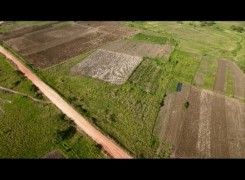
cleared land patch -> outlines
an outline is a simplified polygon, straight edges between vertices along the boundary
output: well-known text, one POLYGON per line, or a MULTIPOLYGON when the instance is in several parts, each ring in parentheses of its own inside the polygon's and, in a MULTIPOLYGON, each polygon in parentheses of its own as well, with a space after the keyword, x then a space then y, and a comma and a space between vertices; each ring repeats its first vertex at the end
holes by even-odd
POLYGON ((245 111, 244 113, 245 104, 241 101, 226 97, 222 95, 205 90, 201 90, 192 86, 183 85, 183 88, 181 92, 176 92, 168 95, 162 108, 158 116, 158 120, 156 124, 155 131, 162 142, 167 142, 171 143, 173 147, 173 151, 172 153, 173 157, 194 158, 227 158, 231 157, 236 158, 240 158, 245 156, 244 145, 245 147, 245 133, 243 124, 245 120, 245 111), (183 104, 188 101, 190 106, 186 109, 183 104))
POLYGON ((173 49, 170 45, 166 44, 163 45, 140 42, 129 40, 120 40, 108 44, 102 47, 102 49, 103 49, 116 52, 129 54, 135 56, 149 57, 153 58, 157 57, 165 59, 168 59, 173 49))
POLYGON ((227 66, 226 61, 222 60, 219 60, 218 63, 218 70, 217 70, 215 82, 214 89, 215 92, 223 93, 224 92, 225 82, 226 66, 227 66))
POLYGON ((90 76, 94 78, 100 79, 109 82, 117 84, 121 84, 125 82, 131 74, 135 68, 139 65, 142 60, 142 58, 137 56, 133 56, 125 54, 108 51, 99 49, 91 55, 84 60, 79 63, 71 69, 71 73, 78 74, 90 76))

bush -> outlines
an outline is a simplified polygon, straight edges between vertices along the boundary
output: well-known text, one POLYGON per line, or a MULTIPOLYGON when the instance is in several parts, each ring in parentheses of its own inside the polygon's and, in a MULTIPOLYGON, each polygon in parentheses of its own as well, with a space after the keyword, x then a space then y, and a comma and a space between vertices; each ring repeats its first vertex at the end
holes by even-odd
POLYGON ((232 25, 230 28, 234 31, 236 31, 240 33, 241 33, 245 30, 242 26, 238 26, 232 25))
POLYGON ((30 90, 33 92, 37 92, 38 91, 38 87, 34 86, 36 85, 31 85, 30 90))
POLYGON ((57 130, 56 133, 56 140, 57 144, 58 142, 66 140, 71 138, 75 135, 76 131, 76 128, 72 126, 70 126, 65 130, 57 130))
POLYGON ((184 104, 184 107, 187 108, 189 107, 189 102, 187 100, 184 104))
POLYGON ((200 26, 214 26, 212 25, 217 24, 213 21, 201 21, 200 26))

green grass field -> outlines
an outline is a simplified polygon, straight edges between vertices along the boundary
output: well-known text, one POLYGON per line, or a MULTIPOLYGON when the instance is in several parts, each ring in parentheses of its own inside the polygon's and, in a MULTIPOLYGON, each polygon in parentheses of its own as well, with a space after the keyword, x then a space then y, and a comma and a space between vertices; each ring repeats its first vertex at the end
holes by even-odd
MULTIPOLYGON (((69 129, 75 129, 73 123, 65 117, 62 114, 53 104, 43 103, 36 102, 29 98, 24 97, 20 95, 16 95, 5 91, 0 90, 0 158, 39 158, 43 156, 53 149, 59 149, 68 158, 102 158, 106 156, 97 145, 93 142, 84 134, 75 130, 71 131, 69 129)), ((37 92, 32 90, 32 85, 30 81, 23 77, 22 73, 17 73, 16 69, 13 64, 1 55, 0 58, 0 86, 4 87, 36 97, 37 92)))
POLYGON ((157 34, 163 36, 171 37, 175 39, 180 42, 181 46, 181 50, 194 55, 200 56, 204 55, 213 57, 217 58, 223 58, 229 60, 235 61, 245 73, 245 61, 244 56, 245 50, 244 33, 239 33, 231 30, 231 25, 241 26, 245 27, 245 22, 234 21, 226 22, 222 21, 222 22, 217 21, 215 25, 209 26, 200 26, 201 22, 195 21, 196 22, 184 21, 181 23, 173 21, 171 22, 143 22, 139 22, 136 21, 132 22, 124 22, 124 24, 142 29, 144 33, 157 34))

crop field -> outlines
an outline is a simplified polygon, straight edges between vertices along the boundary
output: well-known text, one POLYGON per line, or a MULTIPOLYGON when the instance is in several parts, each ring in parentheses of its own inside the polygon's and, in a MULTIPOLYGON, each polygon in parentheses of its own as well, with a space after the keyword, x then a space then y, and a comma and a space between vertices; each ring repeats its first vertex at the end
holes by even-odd
MULTIPOLYGON (((142 22, 76 21, 74 22, 45 22, 17 25, 13 23, 0 25, 0 42, 21 57, 23 62, 35 71, 38 76, 58 93, 93 125, 110 137, 135 158, 245 158, 245 150, 245 41, 244 37, 245 22, 192 22, 188 21, 166 22, 142 22), (244 27, 243 33, 236 30, 231 26, 240 26, 244 27)), ((53 150, 57 150, 67 158, 91 157, 100 158, 106 156, 99 145, 95 145, 86 135, 82 133, 63 115, 10 63, 4 57, 0 55, 0 119, 5 121, 0 126, 0 157, 42 157, 53 150), (35 149, 32 154, 28 155, 25 146, 35 149), (12 117, 18 112, 18 121, 12 117), (23 135, 12 141, 18 133, 23 135), (34 135, 40 131, 40 135, 34 135)))
MULTIPOLYGON (((201 26, 201 22, 192 22, 188 21, 176 22, 153 22, 155 21, 147 22, 139 22, 136 21, 132 22, 123 22, 128 26, 141 29, 146 33, 154 35, 158 34, 158 36, 172 38, 180 42, 181 46, 180 50, 181 50, 194 55, 199 56, 205 55, 209 58, 226 59, 233 61, 238 65, 243 72, 245 72, 245 58, 244 60, 245 44, 244 33, 234 32, 231 28, 232 25, 239 26, 244 26, 244 22, 236 22, 232 21, 228 22, 221 22, 217 21, 214 25, 210 26, 201 26)), ((167 38, 160 38, 160 41, 165 41, 167 38)), ((155 41, 159 41, 159 39, 155 39, 155 41)), ((141 39, 140 35, 137 37, 141 39)))
POLYGON ((240 99, 245 99, 245 77, 243 73, 236 64, 230 61, 225 60, 221 60, 209 59, 205 59, 201 60, 201 63, 197 73, 194 79, 194 85, 203 88, 215 91, 215 92, 240 99))
POLYGON ((157 57, 165 59, 167 59, 169 58, 172 51, 173 50, 171 46, 167 44, 162 45, 149 43, 126 40, 120 40, 108 44, 102 47, 102 49, 108 50, 110 51, 128 54, 134 56, 149 57, 153 58, 157 57))
POLYGON ((9 35, 8 33, 2 35, 1 39, 9 46, 20 54, 26 60, 32 65, 37 68, 43 69, 62 62, 75 56, 93 49, 98 47, 108 42, 126 37, 132 35, 137 32, 135 30, 119 23, 106 23, 102 26, 94 27, 73 22, 67 23, 60 22, 39 26, 41 27, 26 30, 20 29, 21 33, 17 31, 9 35))
POLYGON ((86 135, 76 130, 75 126, 53 105, 45 98, 41 96, 36 88, 20 73, 12 63, 0 54, 0 87, 4 87, 10 90, 16 91, 20 93, 27 94, 28 96, 24 96, 20 94, 16 94, 9 91, 4 90, 0 88, 0 158, 41 158, 53 149, 58 149, 67 158, 103 158, 107 157, 96 144, 89 139, 86 135), (39 101, 35 101, 35 99, 39 99, 39 101), (34 98, 27 97, 29 96, 34 98))
POLYGON ((207 90, 203 90, 193 87, 194 86, 183 85, 182 91, 173 93, 168 95, 165 100, 165 105, 161 108, 156 125, 154 130, 156 134, 158 134, 160 141, 169 142, 172 146, 172 157, 183 158, 241 158, 245 156, 245 136, 244 132, 245 128, 242 124, 245 124, 245 104, 241 101, 226 97, 207 90), (189 102, 189 107, 184 106, 184 102, 189 102))
POLYGON ((0 39, 2 39, 2 38, 6 40, 7 39, 22 35, 23 35, 26 33, 33 31, 34 29, 36 30, 48 27, 52 24, 58 23, 59 22, 45 21, 15 21, 13 22, 6 22, 0 25, 0 39))
POLYGON ((133 56, 125 54, 108 51, 99 49, 91 55, 84 60, 79 63, 70 70, 74 74, 78 74, 90 76, 94 78, 100 79, 109 82, 117 84, 121 84, 125 82, 134 70, 140 63, 142 60, 142 58, 137 56, 133 56))

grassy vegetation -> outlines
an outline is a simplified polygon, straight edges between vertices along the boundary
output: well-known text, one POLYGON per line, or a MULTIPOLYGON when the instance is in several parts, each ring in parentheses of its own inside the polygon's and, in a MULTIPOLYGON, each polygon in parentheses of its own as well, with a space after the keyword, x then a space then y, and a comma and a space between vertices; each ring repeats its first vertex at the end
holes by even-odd
POLYGON ((13 64, 2 55, 0 53, 0 86, 11 89, 27 94, 32 95, 30 96, 37 97, 38 95, 38 91, 37 89, 33 89, 33 86, 31 82, 19 71, 16 68, 13 64))
POLYGON ((178 43, 179 42, 175 40, 175 39, 168 36, 159 36, 146 34, 140 33, 138 33, 138 34, 132 37, 131 39, 134 40, 143 41, 152 43, 161 44, 168 44, 177 45, 178 43))
POLYGON ((218 68, 218 64, 216 58, 213 58, 209 56, 203 56, 200 64, 199 68, 195 77, 195 81, 192 83, 196 86, 207 89, 212 90, 213 90, 215 81, 216 73, 218 68))
POLYGON ((230 69, 227 69, 226 72, 226 78, 225 91, 226 95, 230 96, 234 96, 234 78, 232 73, 230 69))
POLYGON ((174 84, 175 80, 191 84, 193 78, 199 65, 200 61, 182 51, 176 50, 172 55, 168 61, 158 58, 153 59, 149 58, 144 58, 142 62, 134 72, 126 83, 122 85, 115 85, 85 76, 71 75, 70 69, 91 53, 84 54, 71 59, 64 63, 42 71, 38 74, 64 97, 82 114, 90 121, 96 125, 113 138, 120 144, 137 157, 169 157, 169 153, 163 148, 159 155, 156 155, 156 151, 159 144, 157 138, 152 134, 157 116, 163 100, 163 97, 167 90, 168 84, 174 84))
MULTIPOLYGON (((67 117, 63 116, 57 108, 50 104, 36 102, 31 99, 19 95, 15 95, 4 91, 0 91, 0 158, 39 158, 43 156, 53 149, 60 149, 67 158, 98 158, 107 157, 100 151, 102 150, 84 134, 76 131, 72 122, 67 117)), ((16 70, 15 66, 7 60, 1 54, 0 59, 0 86, 5 87, 34 96, 37 94, 36 89, 20 72, 16 70)))
MULTIPOLYGON (((212 90, 214 85, 217 68, 217 59, 223 58, 233 60, 245 71, 245 46, 243 38, 243 34, 232 31, 229 24, 218 22, 150 22, 122 22, 132 27, 140 28, 142 32, 130 38, 133 40, 159 44, 163 44, 168 43, 176 47, 168 61, 158 58, 144 58, 142 62, 137 68, 126 83, 122 85, 115 85, 85 76, 71 75, 70 69, 75 65, 88 56, 91 52, 77 56, 65 62, 42 71, 36 71, 43 79, 77 109, 80 113, 114 139, 127 150, 137 157, 169 157, 171 149, 169 145, 161 141, 157 136, 153 134, 155 123, 160 107, 164 104, 163 96, 167 93, 175 92, 178 82, 197 85, 193 80, 196 75, 202 75, 204 80, 197 86, 212 90), (156 152, 161 143, 165 144, 158 155, 156 152)), ((53 138, 58 147, 69 157, 90 156, 84 151, 78 151, 83 143, 83 148, 91 149, 91 156, 100 152, 100 147, 95 147, 92 142, 88 141, 84 142, 84 138, 73 131, 70 124, 64 125, 54 125, 60 129, 52 130, 55 132, 53 138)), ((227 74, 227 94, 232 93, 232 79, 231 74, 227 74)))
POLYGON ((236 60, 236 62, 245 73, 245 51, 244 40, 242 43, 240 38, 244 38, 244 33, 239 33, 231 29, 232 24, 237 27, 245 27, 245 23, 236 21, 224 22, 217 21, 213 23, 211 22, 200 22, 196 21, 192 22, 191 21, 173 22, 153 22, 155 21, 147 22, 141 22, 135 21, 133 22, 125 22, 124 24, 134 27, 140 28, 144 32, 142 33, 154 34, 154 35, 171 37, 175 39, 181 43, 181 50, 194 55, 200 56, 204 55, 216 58, 216 59, 223 58, 230 60, 236 60), (210 26, 208 25, 202 26, 202 24, 209 24, 213 24, 210 26), (240 43, 242 44, 240 48, 240 43))

